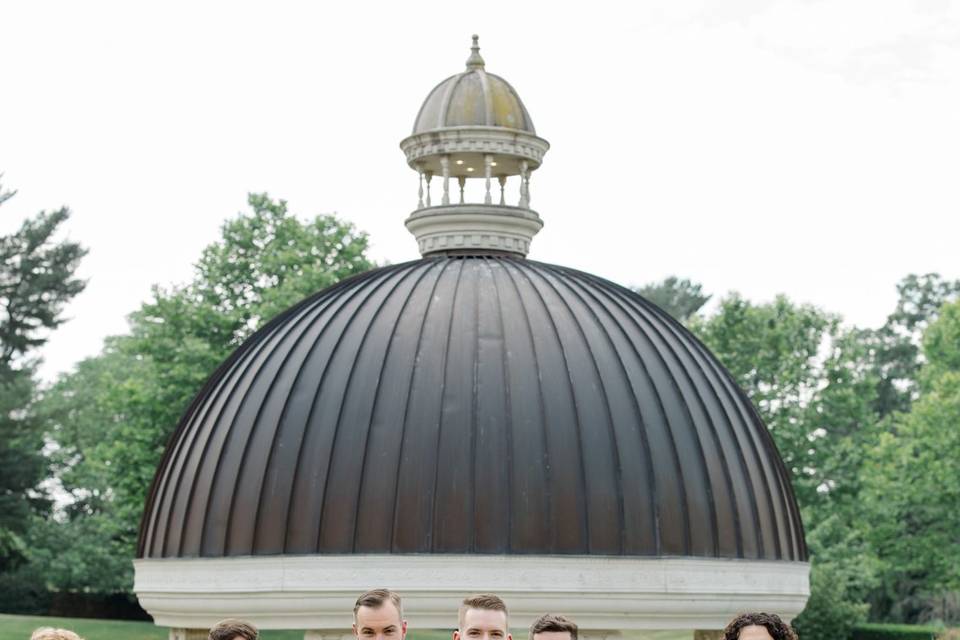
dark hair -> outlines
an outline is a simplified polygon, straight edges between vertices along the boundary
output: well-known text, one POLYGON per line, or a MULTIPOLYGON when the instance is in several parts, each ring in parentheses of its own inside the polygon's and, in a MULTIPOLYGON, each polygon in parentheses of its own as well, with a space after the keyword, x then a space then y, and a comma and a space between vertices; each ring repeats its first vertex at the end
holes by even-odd
POLYGON ((245 640, 258 640, 259 636, 258 629, 250 623, 236 619, 226 619, 216 624, 210 631, 208 637, 209 640, 234 640, 238 635, 245 640))
POLYGON ((765 627, 774 640, 797 640, 797 636, 791 627, 775 614, 757 612, 742 614, 733 619, 724 630, 723 640, 738 640, 741 630, 745 627, 753 625, 765 627))
POLYGON ((376 588, 363 593, 357 599, 353 611, 355 621, 356 619, 356 614, 361 607, 379 608, 388 600, 395 606, 401 619, 403 618, 402 604, 399 594, 388 589, 382 588, 376 588))
POLYGON ((539 633, 546 632, 569 632, 571 640, 577 640, 578 636, 578 626, 570 619, 562 615, 544 614, 534 621, 529 630, 529 640, 534 640, 534 636, 539 633))
POLYGON ((468 609, 475 609, 497 611, 502 611, 507 619, 508 615, 507 608, 502 598, 494 594, 475 594, 464 599, 458 611, 458 624, 462 628, 464 621, 465 614, 468 609))

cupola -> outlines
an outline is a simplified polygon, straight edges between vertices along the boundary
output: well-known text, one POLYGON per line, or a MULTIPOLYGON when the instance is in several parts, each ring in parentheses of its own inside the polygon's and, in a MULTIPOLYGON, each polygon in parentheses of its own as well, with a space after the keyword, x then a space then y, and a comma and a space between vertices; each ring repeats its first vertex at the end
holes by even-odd
POLYGON ((543 225, 538 213, 531 208, 530 176, 541 164, 550 143, 536 135, 532 121, 518 94, 506 80, 487 71, 479 51, 478 36, 474 34, 472 48, 464 71, 441 82, 428 95, 417 115, 412 134, 400 143, 408 163, 419 175, 418 205, 406 221, 407 228, 416 238, 422 255, 476 253, 526 256, 530 242, 543 225))

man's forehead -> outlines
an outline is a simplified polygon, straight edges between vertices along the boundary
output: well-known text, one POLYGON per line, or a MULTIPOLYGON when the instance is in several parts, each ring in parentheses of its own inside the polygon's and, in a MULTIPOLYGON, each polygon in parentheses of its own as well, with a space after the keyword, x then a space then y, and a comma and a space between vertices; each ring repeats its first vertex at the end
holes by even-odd
POLYGON ((379 621, 396 622, 400 620, 400 614, 398 608, 389 600, 377 606, 371 606, 363 605, 358 608, 356 614, 358 621, 362 619, 373 621, 379 621))
POLYGON ((506 628, 507 618, 506 612, 501 610, 482 609, 470 607, 465 610, 464 617, 464 624, 465 628, 480 626, 494 626, 506 628))

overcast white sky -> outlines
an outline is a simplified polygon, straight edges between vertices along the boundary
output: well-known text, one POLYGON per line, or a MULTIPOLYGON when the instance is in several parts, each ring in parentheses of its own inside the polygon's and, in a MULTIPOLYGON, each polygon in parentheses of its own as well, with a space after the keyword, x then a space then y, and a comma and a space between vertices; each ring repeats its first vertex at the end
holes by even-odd
POLYGON ((882 1, 562 2, 383 3, 339 2, 0 2, 0 164, 4 185, 20 192, 0 209, 0 234, 14 230, 27 215, 67 203, 74 213, 67 233, 90 249, 80 272, 90 282, 43 353, 47 378, 98 352, 104 335, 126 331, 125 316, 148 297, 151 284, 186 281, 203 246, 216 239, 220 222, 244 208, 247 191, 268 191, 303 216, 335 211, 371 234, 375 260, 397 262, 417 257, 416 245, 401 223, 416 204, 417 180, 398 147, 431 87, 463 68, 472 32, 478 32, 488 71, 504 76, 518 91, 551 150, 531 183, 532 204, 547 224, 533 244, 530 258, 581 268, 630 286, 676 274, 700 281, 714 294, 736 289, 753 300, 768 300, 779 292, 842 314, 850 323, 878 326, 895 304, 895 283, 907 273, 935 271, 960 278, 960 3, 947 0, 882 1))

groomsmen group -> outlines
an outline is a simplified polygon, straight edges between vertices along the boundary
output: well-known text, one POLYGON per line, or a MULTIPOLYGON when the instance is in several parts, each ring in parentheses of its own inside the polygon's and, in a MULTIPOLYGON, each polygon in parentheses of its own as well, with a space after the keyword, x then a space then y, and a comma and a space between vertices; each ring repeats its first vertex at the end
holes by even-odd
MULTIPOLYGON (((373 589, 362 594, 356 601, 353 611, 353 634, 357 640, 404 640, 407 632, 407 623, 404 618, 401 598, 397 593, 387 589, 373 589)), ((508 610, 503 600, 494 594, 477 594, 465 598, 458 609, 457 626, 451 640, 513 640, 509 628, 508 610)), ((790 627, 774 614, 751 613, 739 616, 730 623, 724 632, 723 640, 796 640, 796 636, 790 627)), ((578 627, 572 620, 561 615, 543 614, 530 626, 527 640, 578 640, 578 627)), ((209 640, 259 640, 258 632, 252 625, 238 620, 226 620, 217 625, 210 631, 209 640)))

